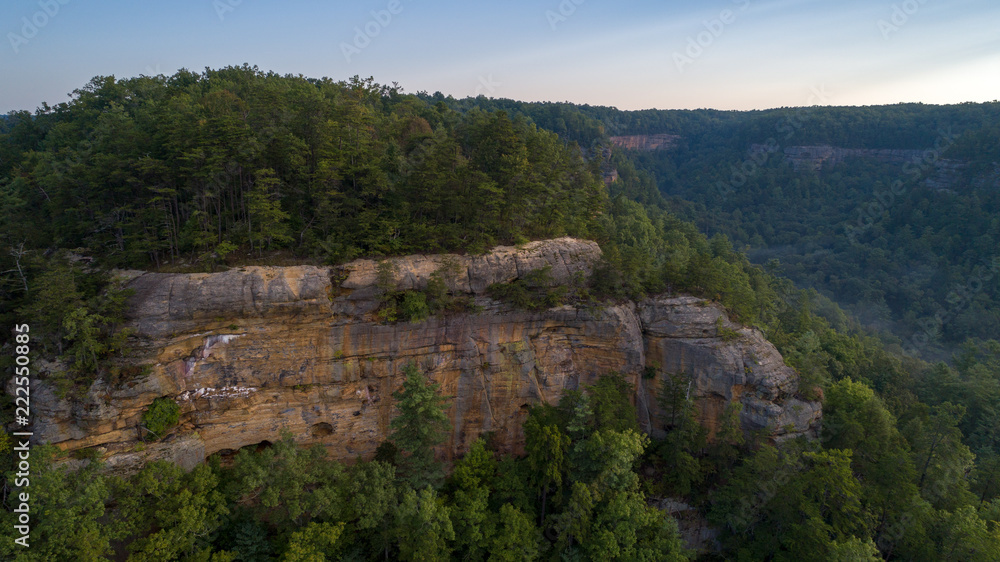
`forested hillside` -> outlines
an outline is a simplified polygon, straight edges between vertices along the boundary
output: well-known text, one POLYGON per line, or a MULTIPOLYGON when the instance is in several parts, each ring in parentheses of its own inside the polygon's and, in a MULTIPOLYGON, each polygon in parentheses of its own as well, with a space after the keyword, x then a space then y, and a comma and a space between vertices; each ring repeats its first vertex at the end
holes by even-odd
MULTIPOLYGON (((896 335, 905 351, 929 358, 946 358, 968 338, 989 339, 1000 333, 996 255, 1000 234, 1000 181, 995 154, 997 140, 994 126, 992 136, 988 129, 953 130, 923 146, 930 150, 914 162, 886 162, 860 156, 814 170, 788 163, 779 143, 773 154, 752 155, 747 151, 696 153, 683 147, 673 152, 636 155, 638 167, 656 172, 662 192, 677 199, 677 214, 693 220, 708 232, 723 232, 758 264, 778 260, 775 269, 801 286, 812 287, 838 302, 868 326, 896 335), (944 165, 957 167, 954 171, 940 169, 944 165)), ((794 138, 795 145, 810 142, 794 138)))
POLYGON ((183 71, 171 77, 96 78, 74 94, 73 101, 40 111, 10 115, 5 125, 1 173, 5 180, 3 229, 8 241, 39 247, 79 247, 99 255, 103 265, 175 264, 179 256, 224 256, 244 246, 247 253, 294 246, 298 255, 334 260, 440 249, 482 250, 496 243, 565 234, 587 234, 588 223, 603 203, 601 187, 588 171, 583 160, 553 134, 502 114, 475 112, 463 115, 421 102, 392 88, 357 79, 346 83, 262 74, 246 68, 229 68, 198 75, 183 71))
MULTIPOLYGON (((998 104, 730 112, 621 112, 608 108, 408 94, 358 78, 345 82, 276 75, 242 67, 130 79, 96 78, 61 105, 8 115, 0 127, 0 316, 5 324, 1 367, 11 374, 15 323, 30 321, 32 365, 60 359, 43 373, 72 402, 92 383, 127 385, 142 377, 142 368, 123 369, 131 335, 120 328, 125 292, 110 281, 109 268, 126 267, 171 271, 204 271, 254 263, 327 262, 432 251, 481 252, 493 245, 571 234, 599 241, 606 260, 580 287, 576 307, 660 293, 692 293, 722 302, 734 319, 761 329, 801 376, 800 394, 824 400, 823 439, 773 445, 736 427, 731 407, 713 441, 699 424, 683 373, 671 373, 661 400, 671 414, 666 437, 655 441, 640 433, 624 380, 612 373, 554 406, 533 408, 525 426, 527 456, 504 456, 482 441, 450 468, 433 457, 441 437, 441 396, 412 365, 397 396, 399 415, 377 457, 346 466, 285 442, 210 462, 188 473, 159 462, 126 479, 85 458, 67 459, 52 449, 34 448, 32 469, 32 550, 12 547, 18 493, 13 437, 3 433, 3 556, 18 560, 677 560, 685 558, 673 519, 656 507, 669 498, 688 503, 719 532, 717 549, 700 554, 704 560, 998 560, 1000 551, 1000 351, 994 327, 998 292, 996 188, 989 183, 998 104), (893 165, 858 160, 815 172, 796 170, 779 157, 767 158, 746 182, 729 191, 731 167, 749 159, 748 147, 773 137, 783 146, 819 143, 861 148, 929 148, 949 123, 957 136, 948 157, 969 161, 957 185, 943 191, 909 178, 905 193, 852 241, 843 234, 856 209, 899 175, 893 165), (905 334, 943 305, 957 311, 924 344, 929 352, 958 349, 950 363, 929 364, 876 337, 833 301, 849 304, 865 323, 905 334), (609 150, 608 134, 679 133, 677 148, 645 155, 609 150), (952 285, 980 277, 966 304, 953 298, 952 285), (606 186, 602 178, 613 167, 619 178, 606 186)), ((146 429, 168 436, 177 414, 165 401, 143 416, 146 429)), ((13 398, 4 395, 3 423, 12 432, 13 398)))
MULTIPOLYGON (((754 157, 744 144, 741 152, 696 153, 682 148, 672 154, 643 154, 636 165, 656 172, 662 192, 678 199, 679 214, 696 222, 704 231, 725 233, 757 263, 779 260, 774 269, 802 286, 814 288, 838 302, 868 326, 892 334, 906 352, 930 359, 946 359, 969 338, 988 339, 1000 335, 1000 285, 996 276, 1000 227, 1000 160, 996 156, 997 104, 922 109, 907 143, 890 137, 873 144, 863 132, 854 139, 817 135, 813 128, 816 113, 788 141, 779 136, 775 152, 754 157), (815 171, 787 163, 782 147, 815 143, 844 147, 918 148, 927 150, 902 162, 886 162, 871 158, 852 158, 815 171)), ((895 108, 888 108, 873 120, 880 127, 891 120, 895 108)))
POLYGON ((995 275, 1000 244, 1000 155, 1000 102, 938 106, 915 104, 869 107, 804 107, 757 111, 675 110, 620 111, 614 108, 558 103, 531 103, 483 98, 456 100, 424 95, 460 109, 483 107, 529 116, 536 123, 587 146, 606 144, 608 135, 677 134, 675 147, 653 151, 628 151, 629 165, 651 176, 660 192, 671 201, 670 211, 708 234, 723 233, 752 260, 805 287, 814 288, 846 309, 870 329, 880 331, 907 353, 933 360, 949 358, 967 339, 991 339, 1000 333, 1000 282, 995 275), (817 170, 790 162, 785 151, 814 146, 908 152, 891 161, 861 157, 825 163, 817 170))

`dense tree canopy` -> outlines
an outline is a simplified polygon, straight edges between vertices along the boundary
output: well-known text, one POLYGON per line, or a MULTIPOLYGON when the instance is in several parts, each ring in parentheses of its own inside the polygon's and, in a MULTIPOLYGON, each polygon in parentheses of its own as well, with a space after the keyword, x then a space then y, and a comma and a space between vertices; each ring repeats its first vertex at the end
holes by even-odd
MULTIPOLYGON (((524 456, 498 454, 485 436, 449 465, 437 455, 447 427, 446 398, 414 364, 399 373, 391 437, 372 458, 347 465, 330 461, 324 450, 299 448, 291 436, 185 471, 158 461, 125 479, 84 454, 69 460, 47 446, 32 452, 32 549, 13 544, 16 492, 11 436, 0 432, 4 482, 0 555, 15 560, 686 560, 677 522, 659 506, 683 502, 720 532, 717 552, 702 555, 705 560, 997 560, 1000 553, 1000 345, 996 149, 1000 106, 994 104, 787 109, 745 113, 703 110, 622 112, 612 108, 416 94, 357 78, 342 82, 276 75, 245 66, 129 79, 97 77, 62 104, 0 117, 0 318, 6 324, 25 316, 32 318, 33 354, 63 367, 43 375, 71 405, 96 381, 116 386, 142 376, 145 368, 129 361, 130 333, 121 327, 128 292, 105 273, 111 266, 197 272, 247 263, 337 263, 357 257, 440 251, 481 252, 494 245, 569 234, 598 240, 605 256, 591 276, 568 287, 546 287, 541 269, 489 292, 495 299, 534 310, 560 305, 596 307, 618 299, 681 291, 720 301, 734 319, 761 329, 800 375, 799 398, 825 400, 822 439, 773 444, 739 426, 739 404, 725 406, 710 437, 686 373, 664 373, 652 365, 641 376, 659 379, 666 436, 655 440, 640 432, 628 379, 610 372, 552 405, 535 405, 526 419, 524 456), (822 144, 858 148, 928 148, 950 127, 954 137, 945 156, 963 161, 946 187, 911 177, 891 204, 878 200, 906 171, 896 164, 853 159, 816 173, 767 156, 737 188, 719 189, 749 157, 748 146, 776 136, 780 146, 822 144), (677 147, 652 153, 628 153, 610 148, 608 134, 678 133, 677 147), (846 234, 859 209, 875 200, 889 207, 853 238, 846 234)), ((422 321, 432 314, 474 313, 476 309, 447 291, 441 273, 427 291, 383 291, 380 322, 422 321)), ((143 416, 149 439, 171 438, 177 406, 163 397, 143 416)), ((10 334, 4 331, 0 367, 10 367, 10 334)), ((11 397, 3 395, 3 423, 11 421, 11 397)))

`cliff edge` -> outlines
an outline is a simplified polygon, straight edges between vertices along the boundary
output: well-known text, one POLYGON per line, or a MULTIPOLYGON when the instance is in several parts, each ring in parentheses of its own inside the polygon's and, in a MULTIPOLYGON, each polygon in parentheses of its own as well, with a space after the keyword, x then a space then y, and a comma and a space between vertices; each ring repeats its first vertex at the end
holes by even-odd
POLYGON ((524 311, 486 296, 489 284, 509 282, 545 266, 551 267, 552 284, 564 284, 590 271, 601 255, 595 242, 564 238, 495 249, 484 256, 410 256, 393 259, 397 290, 424 288, 433 273, 448 265, 450 290, 471 297, 480 310, 432 317, 422 322, 379 323, 374 314, 379 305, 377 262, 361 259, 339 267, 246 267, 213 274, 131 273, 130 326, 136 329, 136 359, 150 366, 149 374, 116 389, 98 381, 81 400, 60 400, 43 381, 32 390, 36 412, 35 438, 69 451, 94 447, 112 468, 129 471, 152 459, 168 459, 190 468, 215 453, 276 441, 286 429, 302 444, 322 444, 335 459, 369 456, 388 435, 395 390, 403 383, 402 368, 413 361, 447 394, 452 431, 441 453, 448 458, 461 453, 480 435, 490 431, 509 452, 523 448, 522 423, 531 404, 557 402, 565 391, 590 384, 609 371, 623 373, 633 385, 640 426, 655 436, 662 433, 657 400, 660 382, 669 373, 687 373, 703 424, 712 431, 728 401, 742 402, 741 423, 746 430, 765 429, 775 441, 799 435, 817 435, 821 404, 797 398, 798 377, 759 331, 731 323, 720 305, 689 296, 666 296, 593 308, 558 307, 539 311, 524 311), (181 407, 180 424, 162 441, 142 445, 139 426, 143 411, 158 397, 172 397, 181 407))

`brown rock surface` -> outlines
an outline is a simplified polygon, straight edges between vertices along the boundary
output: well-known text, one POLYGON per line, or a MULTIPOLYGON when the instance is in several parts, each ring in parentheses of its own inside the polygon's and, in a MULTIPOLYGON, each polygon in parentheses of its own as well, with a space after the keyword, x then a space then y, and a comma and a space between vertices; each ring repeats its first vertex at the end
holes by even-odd
POLYGON ((453 431, 441 454, 448 459, 463 450, 482 433, 493 431, 508 450, 517 452, 523 445, 521 426, 529 404, 557 402, 564 392, 591 383, 607 371, 623 372, 635 386, 642 427, 658 434, 657 379, 643 380, 643 367, 657 364, 662 372, 687 372, 694 376, 692 392, 701 407, 703 421, 711 426, 727 400, 742 401, 745 428, 770 427, 775 439, 816 432, 820 404, 795 399, 797 377, 759 332, 729 323, 720 306, 692 297, 666 297, 589 309, 566 306, 535 312, 521 311, 487 298, 484 290, 490 283, 511 281, 533 269, 551 265, 554 283, 567 283, 577 272, 588 272, 601 253, 596 243, 570 239, 530 243, 520 248, 501 247, 484 256, 411 256, 395 259, 397 289, 421 288, 441 263, 450 262, 457 273, 449 278, 452 289, 471 295, 482 311, 431 318, 419 323, 379 324, 371 315, 377 306, 376 262, 361 259, 341 267, 247 267, 214 274, 132 274, 131 325, 138 330, 137 354, 152 367, 149 375, 116 389, 97 382, 80 401, 59 400, 43 382, 34 389, 37 439, 70 450, 98 446, 112 467, 129 471, 148 459, 165 458, 190 467, 208 455, 279 439, 285 429, 303 444, 321 443, 339 460, 369 455, 388 434, 395 391, 402 382, 402 367, 415 361, 448 395, 453 431), (160 396, 173 397, 181 406, 181 424, 162 442, 139 448, 138 426, 144 409, 160 396), (740 335, 727 341, 716 334, 718 317, 740 335))

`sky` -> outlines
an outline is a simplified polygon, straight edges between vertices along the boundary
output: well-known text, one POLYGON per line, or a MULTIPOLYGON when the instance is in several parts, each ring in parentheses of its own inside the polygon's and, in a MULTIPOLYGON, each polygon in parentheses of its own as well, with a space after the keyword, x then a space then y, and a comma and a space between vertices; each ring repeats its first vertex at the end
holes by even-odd
POLYGON ((193 71, 245 63, 280 73, 345 80, 356 74, 386 84, 398 83, 406 92, 437 91, 460 98, 478 95, 532 101, 566 101, 631 109, 753 109, 816 105, 871 105, 911 102, 940 104, 1000 100, 1000 3, 995 0, 729 0, 691 1, 529 0, 483 1, 376 0, 329 2, 302 0, 3 0, 0 9, 0 113, 62 102, 95 76, 170 75, 182 67, 193 71))

